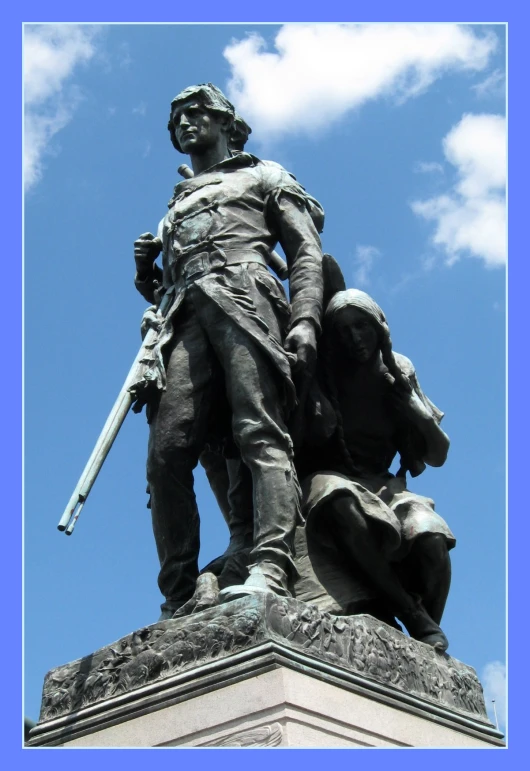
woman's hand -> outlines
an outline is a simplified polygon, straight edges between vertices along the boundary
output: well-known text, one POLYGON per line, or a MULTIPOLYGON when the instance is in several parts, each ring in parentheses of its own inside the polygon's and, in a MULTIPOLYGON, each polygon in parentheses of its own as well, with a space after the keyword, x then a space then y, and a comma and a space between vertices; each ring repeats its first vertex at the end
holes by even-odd
POLYGON ((448 437, 442 429, 433 414, 423 402, 415 390, 411 387, 409 392, 401 384, 393 383, 391 390, 391 398, 397 410, 414 424, 425 440, 425 452, 422 459, 424 463, 436 467, 442 466, 446 460, 450 442, 448 437))
POLYGON ((406 390, 394 381, 394 383, 391 391, 393 403, 400 413, 404 415, 418 425, 424 424, 434 420, 432 413, 422 401, 414 389, 406 390))

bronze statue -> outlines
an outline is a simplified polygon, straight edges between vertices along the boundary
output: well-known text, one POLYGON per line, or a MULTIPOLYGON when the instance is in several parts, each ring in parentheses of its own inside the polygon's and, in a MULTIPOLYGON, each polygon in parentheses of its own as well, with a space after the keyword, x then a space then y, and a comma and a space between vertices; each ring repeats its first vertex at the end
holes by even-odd
POLYGON ((198 573, 199 521, 193 488, 193 470, 206 447, 222 451, 226 457, 240 457, 251 473, 253 494, 253 545, 246 588, 249 592, 260 589, 288 595, 288 582, 294 573, 293 540, 300 507, 300 496, 286 420, 295 403, 293 377, 314 366, 322 309, 322 255, 318 231, 322 229, 323 210, 284 168, 241 151, 251 130, 221 92, 210 83, 184 89, 172 102, 168 127, 174 148, 189 155, 194 176, 178 183, 156 238, 148 232, 135 241, 136 287, 148 301, 158 306, 163 296, 171 296, 166 317, 158 323, 158 339, 149 362, 149 388, 135 387, 139 405, 147 401, 150 432, 147 469, 154 532, 160 561, 159 586, 163 595, 162 618, 171 617, 193 594, 198 573), (267 268, 271 254, 278 240, 285 251, 289 271, 290 307, 280 284, 267 268), (162 251, 162 269, 154 263, 162 251))
POLYGON ((172 102, 168 127, 174 148, 189 155, 193 169, 184 165, 156 237, 146 232, 135 242, 136 288, 152 305, 142 319, 143 345, 58 528, 70 534, 97 473, 132 402, 137 412, 146 404, 150 432, 147 471, 154 532, 160 563, 159 586, 164 597, 161 620, 194 612, 247 593, 271 591, 315 604, 322 610, 341 615, 368 613, 396 626, 398 617, 413 637, 444 651, 449 643, 439 626, 449 589, 451 572, 448 553, 456 541, 444 520, 434 510, 433 500, 407 491, 406 476, 444 463, 450 442, 440 426, 442 414, 422 392, 411 361, 393 351, 384 312, 365 292, 347 288, 337 262, 321 252, 322 208, 283 167, 243 151, 251 129, 212 83, 185 88, 172 102), (198 573, 199 519, 193 489, 193 469, 201 460, 230 532, 230 543, 224 554, 198 573), (290 304, 269 267, 290 280, 290 304), (388 471, 398 452, 402 463, 396 476, 388 471), (273 250, 278 241, 284 248, 287 266, 273 250), (317 348, 323 307, 325 323, 317 348), (162 252, 162 268, 154 262, 162 252))

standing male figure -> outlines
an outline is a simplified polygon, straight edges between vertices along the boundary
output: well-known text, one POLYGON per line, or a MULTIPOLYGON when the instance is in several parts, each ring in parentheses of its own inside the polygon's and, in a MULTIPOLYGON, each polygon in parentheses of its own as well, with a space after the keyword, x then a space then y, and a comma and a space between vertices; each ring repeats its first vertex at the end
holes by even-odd
POLYGON ((251 130, 224 96, 212 83, 187 88, 172 101, 168 127, 174 148, 189 155, 195 176, 178 184, 156 238, 147 232, 135 242, 136 287, 149 302, 157 302, 163 293, 172 292, 171 306, 160 330, 158 348, 153 358, 163 362, 162 389, 149 408, 150 433, 147 468, 154 533, 161 567, 158 584, 163 595, 162 618, 168 618, 192 596, 198 574, 199 520, 193 488, 193 470, 203 449, 219 430, 231 435, 246 466, 251 470, 253 493, 254 533, 247 590, 264 589, 287 595, 289 578, 293 571, 293 538, 300 507, 300 493, 293 464, 293 447, 284 421, 296 402, 289 358, 296 373, 314 367, 322 307, 322 255, 319 235, 323 221, 322 207, 280 166, 241 151, 251 130), (288 261, 291 309, 278 282, 267 269, 268 257, 279 240, 288 261), (227 399, 231 417, 230 431, 217 425, 227 399), (162 270, 153 262, 162 251, 162 270))

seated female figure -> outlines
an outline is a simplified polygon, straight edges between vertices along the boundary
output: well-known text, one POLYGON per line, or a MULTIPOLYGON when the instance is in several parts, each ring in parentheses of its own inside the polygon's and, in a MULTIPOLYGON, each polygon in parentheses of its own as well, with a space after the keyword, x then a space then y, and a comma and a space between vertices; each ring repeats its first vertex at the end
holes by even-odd
POLYGON ((451 570, 448 552, 455 544, 455 538, 443 519, 434 510, 433 500, 413 493, 406 489, 406 473, 416 476, 428 466, 441 466, 445 461, 450 441, 439 425, 443 414, 423 395, 410 360, 392 351, 389 329, 382 309, 364 292, 352 289, 336 292, 326 308, 319 358, 318 386, 310 394, 307 406, 308 430, 304 446, 298 454, 297 468, 303 491, 305 526, 298 528, 296 550, 300 577, 295 587, 295 597, 334 613, 350 614, 366 612, 394 625, 397 616, 412 637, 445 651, 449 642, 439 627, 450 585, 451 570), (402 461, 396 476, 389 470, 398 452, 402 461))

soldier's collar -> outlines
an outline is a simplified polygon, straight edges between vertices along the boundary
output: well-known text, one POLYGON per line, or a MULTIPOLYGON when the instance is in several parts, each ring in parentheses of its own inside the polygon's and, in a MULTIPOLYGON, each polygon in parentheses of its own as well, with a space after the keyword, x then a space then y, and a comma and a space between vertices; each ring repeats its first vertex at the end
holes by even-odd
POLYGON ((184 179, 177 183, 174 189, 172 198, 168 203, 168 208, 171 208, 175 203, 177 199, 184 195, 187 195, 205 186, 222 183, 223 179, 222 173, 215 177, 215 172, 221 172, 227 169, 241 168, 253 166, 261 163, 260 159, 250 153, 242 152, 234 152, 232 156, 212 166, 190 179, 184 179))
POLYGON ((213 171, 236 167, 253 166, 261 162, 257 157, 249 153, 241 151, 233 151, 233 156, 223 160, 207 169, 201 173, 206 174, 213 171))

